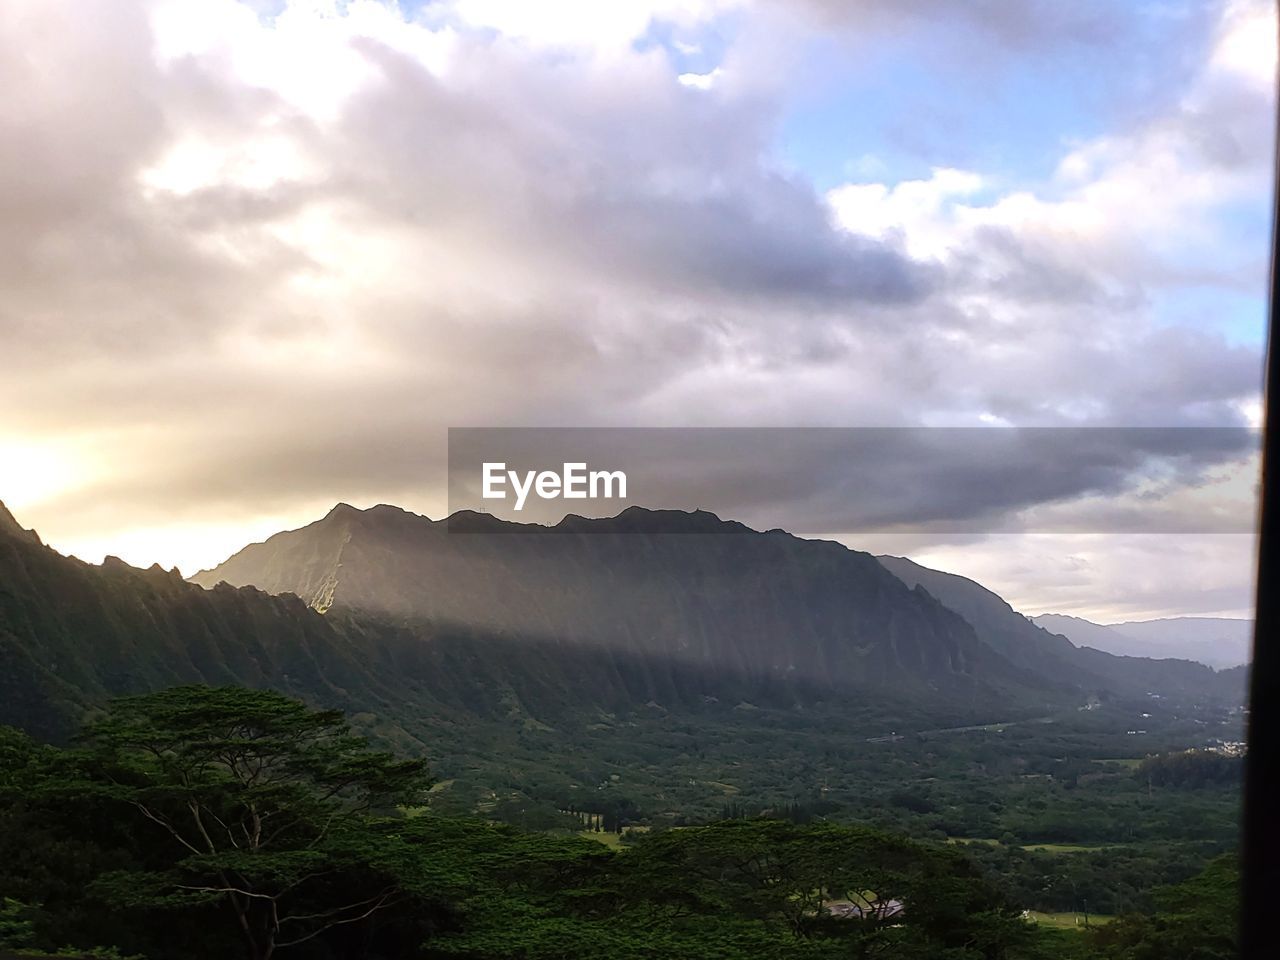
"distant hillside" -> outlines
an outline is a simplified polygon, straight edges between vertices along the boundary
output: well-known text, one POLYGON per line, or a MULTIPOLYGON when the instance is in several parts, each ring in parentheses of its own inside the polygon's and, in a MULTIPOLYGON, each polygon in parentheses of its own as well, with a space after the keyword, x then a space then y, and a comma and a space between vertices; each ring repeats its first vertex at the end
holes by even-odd
POLYGON ((1240 619, 1184 617, 1101 625, 1082 618, 1056 614, 1045 614, 1033 618, 1034 622, 1047 629, 1065 635, 1075 643, 1120 655, 1188 659, 1221 669, 1248 663, 1251 658, 1253 621, 1240 619))
MULTIPOLYGON (((1118 655, 1119 651, 1106 652, 1090 641, 1095 635, 1084 629, 1075 634, 1046 630, 1063 618, 1026 618, 993 592, 967 578, 927 568, 905 558, 882 556, 879 562, 909 585, 922 587, 966 618, 981 637, 1016 663, 1023 664, 1048 675, 1067 678, 1084 687, 1093 687, 1127 695, 1140 695, 1150 692, 1188 696, 1204 695, 1241 702, 1246 688, 1243 670, 1217 672, 1202 663, 1185 659, 1118 655)), ((1087 621, 1078 621, 1099 632, 1109 630, 1087 621)))

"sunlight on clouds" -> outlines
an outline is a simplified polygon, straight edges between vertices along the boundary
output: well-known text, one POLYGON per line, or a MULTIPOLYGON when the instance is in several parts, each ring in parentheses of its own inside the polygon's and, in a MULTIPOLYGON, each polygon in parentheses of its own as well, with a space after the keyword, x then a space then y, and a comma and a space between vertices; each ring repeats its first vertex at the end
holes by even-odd
POLYGON ((19 438, 0 439, 0 497, 12 511, 19 512, 88 485, 97 479, 95 465, 69 443, 43 440, 36 441, 19 438))
POLYGON ((261 541, 280 530, 296 528, 312 521, 333 504, 312 504, 309 513, 304 510, 228 522, 221 518, 202 523, 177 521, 153 527, 143 526, 111 531, 101 536, 46 537, 46 542, 57 551, 74 556, 91 563, 101 563, 106 556, 114 556, 142 569, 158 563, 164 569, 178 568, 185 576, 217 565, 248 543, 261 541))
POLYGON ((275 18, 261 18, 247 5, 230 0, 164 0, 153 10, 152 25, 157 55, 163 64, 188 56, 224 58, 243 83, 273 91, 298 109, 318 120, 335 120, 350 97, 379 76, 379 71, 353 44, 353 40, 372 40, 410 57, 435 74, 444 70, 456 45, 452 28, 432 29, 405 19, 398 7, 373 0, 357 0, 340 6, 331 0, 291 0, 275 18))
MULTIPOLYGON (((465 238, 445 232, 425 231, 412 224, 370 222, 359 208, 335 202, 310 204, 297 214, 266 226, 266 233, 304 256, 306 264, 284 278, 289 289, 303 297, 308 307, 341 322, 344 311, 366 311, 370 302, 433 304, 437 309, 465 305, 493 304, 495 297, 516 293, 536 278, 536 271, 519 264, 502 264, 503 284, 493 284, 488 253, 465 238)), ((372 333, 374 324, 346 323, 353 334, 366 337, 372 333)))
POLYGON ((151 18, 152 38, 156 55, 163 62, 190 56, 202 56, 224 50, 230 54, 235 43, 243 44, 258 39, 260 28, 256 14, 251 7, 236 0, 206 0, 194 3, 189 0, 162 0, 153 7, 151 18))
POLYGON ((1255 429, 1259 429, 1263 426, 1264 416, 1261 396, 1240 400, 1238 406, 1248 426, 1255 429))
POLYGON ((215 186, 228 185, 256 191, 265 190, 282 182, 304 180, 314 175, 315 169, 295 142, 283 135, 267 135, 249 139, 235 145, 220 145, 200 136, 189 136, 173 144, 157 164, 142 171, 138 178, 145 192, 162 191, 180 195, 215 186))
POLYGON ((1211 63, 1215 68, 1239 74, 1268 89, 1275 83, 1277 67, 1277 30, 1275 5, 1264 0, 1236 0, 1228 7, 1222 30, 1212 56, 1211 63))

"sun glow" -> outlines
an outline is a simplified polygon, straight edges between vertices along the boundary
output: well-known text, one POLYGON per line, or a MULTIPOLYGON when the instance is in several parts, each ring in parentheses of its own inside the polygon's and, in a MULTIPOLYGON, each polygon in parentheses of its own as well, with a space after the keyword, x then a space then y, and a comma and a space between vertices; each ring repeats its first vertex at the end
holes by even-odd
POLYGON ((11 510, 17 511, 40 504, 84 484, 92 472, 81 458, 52 443, 0 438, 0 496, 11 510))

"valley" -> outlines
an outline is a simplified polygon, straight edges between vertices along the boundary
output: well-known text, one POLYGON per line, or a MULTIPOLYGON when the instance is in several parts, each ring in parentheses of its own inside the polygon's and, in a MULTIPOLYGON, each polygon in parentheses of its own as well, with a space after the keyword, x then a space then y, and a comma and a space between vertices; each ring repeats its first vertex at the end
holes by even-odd
POLYGON ((435 785, 412 806, 418 817, 483 819, 550 836, 588 832, 622 855, 645 837, 725 821, 846 824, 962 851, 988 885, 1021 910, 1052 916, 1088 908, 1101 917, 1153 909, 1157 887, 1190 880, 1237 843, 1240 761, 1222 746, 1243 740, 1242 672, 1088 651, 1035 626, 978 584, 896 560, 886 563, 834 544, 754 531, 707 515, 629 511, 609 521, 566 520, 561 529, 512 530, 480 515, 450 519, 464 531, 389 508, 337 508, 319 523, 248 548, 216 570, 185 581, 174 571, 134 569, 114 560, 97 567, 58 555, 9 517, 0 531, 0 638, 5 722, 59 743, 116 697, 193 683, 274 689, 347 714, 353 730, 399 755, 427 760, 435 785))

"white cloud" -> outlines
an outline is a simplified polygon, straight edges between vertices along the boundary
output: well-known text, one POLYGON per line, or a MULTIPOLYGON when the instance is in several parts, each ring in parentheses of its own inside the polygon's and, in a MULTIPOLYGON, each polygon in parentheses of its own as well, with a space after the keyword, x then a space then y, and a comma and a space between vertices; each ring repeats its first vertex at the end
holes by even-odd
POLYGON ((1225 7, 1208 60, 1172 114, 1156 117, 1130 131, 1103 136, 1067 149, 1053 181, 1031 188, 1007 189, 988 203, 968 203, 965 199, 985 185, 980 175, 937 170, 930 179, 893 184, 851 183, 832 189, 827 198, 838 223, 850 231, 879 237, 898 236, 912 255, 942 258, 968 251, 1001 260, 982 235, 992 228, 1009 233, 1018 245, 1081 271, 1113 290, 1144 284, 1217 283, 1230 287, 1258 283, 1262 249, 1249 251, 1249 260, 1219 255, 1224 241, 1216 218, 1226 204, 1264 198, 1270 183, 1276 24, 1273 5, 1257 0, 1234 0, 1225 7))
POLYGON ((239 0, 159 0, 150 13, 157 54, 163 66, 186 57, 224 60, 240 82, 275 93, 293 107, 319 120, 335 120, 351 97, 380 75, 355 44, 362 40, 374 41, 410 58, 435 74, 446 70, 456 47, 456 33, 447 24, 434 28, 405 18, 397 6, 372 0, 351 0, 340 8, 334 0, 289 0, 278 15, 265 19, 239 0))
POLYGON ((1212 69, 1238 74, 1260 87, 1269 88, 1275 83, 1277 66, 1277 36, 1274 5, 1264 0, 1232 0, 1227 7, 1210 62, 1212 69))
POLYGON ((836 222, 849 232, 880 239, 896 239, 914 258, 946 258, 957 241, 950 215, 959 208, 958 200, 978 192, 983 186, 982 177, 974 173, 946 168, 935 168, 929 179, 903 181, 891 187, 881 183, 849 183, 833 189, 826 194, 836 222))
POLYGON ((253 191, 264 191, 283 183, 303 181, 315 176, 316 166, 305 156, 302 146, 295 140, 268 127, 258 132, 250 132, 240 141, 213 142, 198 135, 184 138, 173 144, 156 164, 141 171, 138 178, 147 191, 164 191, 172 194, 185 195, 224 184, 253 191))
POLYGON ((692 73, 685 73, 678 75, 678 82, 685 86, 703 90, 709 90, 723 74, 722 68, 717 67, 707 73, 702 74, 692 73))

